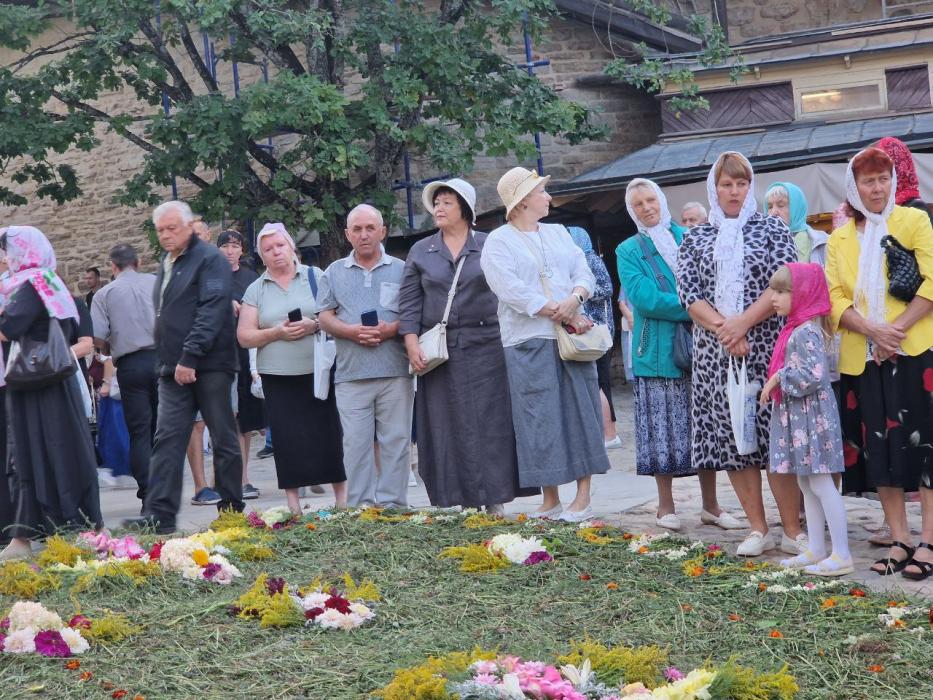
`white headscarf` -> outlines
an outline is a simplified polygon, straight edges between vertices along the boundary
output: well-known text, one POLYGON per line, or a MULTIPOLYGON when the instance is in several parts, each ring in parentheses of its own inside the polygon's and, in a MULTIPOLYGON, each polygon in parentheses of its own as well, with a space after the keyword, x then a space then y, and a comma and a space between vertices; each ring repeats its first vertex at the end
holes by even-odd
POLYGON ((715 293, 714 306, 726 318, 740 314, 744 309, 744 293, 745 289, 744 268, 744 244, 743 229, 748 220, 758 209, 754 194, 754 174, 750 163, 744 155, 733 151, 727 151, 720 155, 709 172, 707 179, 707 189, 710 206, 709 223, 719 229, 714 245, 714 260, 716 268, 715 293), (728 155, 737 156, 745 162, 751 175, 748 191, 737 218, 728 218, 718 202, 716 172, 723 158, 728 155))
POLYGON ((871 321, 878 323, 885 322, 885 305, 886 287, 883 249, 881 243, 882 238, 889 233, 886 222, 894 209, 897 186, 896 173, 892 167, 890 194, 882 213, 871 213, 863 203, 856 184, 853 168, 853 162, 870 149, 865 149, 854 156, 848 163, 845 179, 847 199, 850 205, 865 216, 864 229, 861 239, 858 269, 854 294, 854 306, 861 315, 871 321))
POLYGON ((626 207, 629 215, 639 230, 648 236, 665 262, 672 271, 676 271, 678 246, 670 228, 672 218, 670 214, 666 197, 656 183, 646 178, 636 178, 627 185, 625 197, 626 207), (656 225, 649 227, 644 224, 633 211, 630 200, 632 191, 640 187, 648 187, 656 194, 660 209, 660 219, 656 225))

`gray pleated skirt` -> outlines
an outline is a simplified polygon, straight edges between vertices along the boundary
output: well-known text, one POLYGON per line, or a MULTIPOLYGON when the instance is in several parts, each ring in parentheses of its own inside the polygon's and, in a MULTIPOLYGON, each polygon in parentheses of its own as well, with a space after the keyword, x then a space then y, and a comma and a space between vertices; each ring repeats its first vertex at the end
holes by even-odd
POLYGON ((571 482, 588 475, 605 473, 610 467, 603 436, 603 425, 595 362, 566 362, 560 359, 556 339, 532 339, 505 349, 506 364, 511 398, 513 423, 517 445, 519 483, 523 487, 553 486, 571 482))

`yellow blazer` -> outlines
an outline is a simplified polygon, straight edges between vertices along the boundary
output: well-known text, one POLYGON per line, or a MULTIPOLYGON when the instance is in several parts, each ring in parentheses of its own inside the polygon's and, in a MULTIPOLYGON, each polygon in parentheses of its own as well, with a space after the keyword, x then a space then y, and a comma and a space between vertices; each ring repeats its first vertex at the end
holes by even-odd
MULTIPOLYGON (((846 329, 839 329, 839 321, 844 311, 853 305, 860 247, 854 220, 850 219, 847 223, 834 231, 828 240, 826 270, 832 309, 831 318, 833 328, 841 331, 839 370, 842 374, 861 375, 866 364, 867 340, 865 336, 846 329)), ((905 247, 914 251, 924 281, 916 294, 933 301, 933 228, 927 215, 918 209, 896 206, 887 221, 888 231, 905 247)), ((933 347, 933 312, 918 321, 909 329, 901 347, 908 356, 917 356, 933 347)), ((892 322, 908 308, 906 303, 886 293, 885 310, 886 321, 892 322)), ((887 275, 885 267, 886 287, 887 275)))

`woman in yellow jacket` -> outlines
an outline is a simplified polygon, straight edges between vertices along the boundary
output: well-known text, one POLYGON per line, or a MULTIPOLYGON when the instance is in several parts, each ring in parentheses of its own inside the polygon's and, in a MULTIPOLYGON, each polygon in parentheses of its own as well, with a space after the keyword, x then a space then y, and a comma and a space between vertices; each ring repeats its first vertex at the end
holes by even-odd
POLYGON ((847 199, 853 218, 833 232, 828 244, 826 272, 830 288, 833 324, 842 332, 839 368, 841 375, 841 407, 846 471, 843 476, 845 492, 877 491, 894 541, 887 558, 877 561, 871 569, 882 576, 898 572, 917 581, 933 574, 933 228, 928 217, 918 210, 894 206, 896 180, 891 159, 881 149, 869 148, 858 153, 850 162, 846 175, 847 199), (912 300, 908 304, 889 294, 889 280, 882 239, 889 234, 915 255, 923 281, 912 300), (904 503, 904 492, 920 488, 923 518, 920 546, 913 548, 904 503))

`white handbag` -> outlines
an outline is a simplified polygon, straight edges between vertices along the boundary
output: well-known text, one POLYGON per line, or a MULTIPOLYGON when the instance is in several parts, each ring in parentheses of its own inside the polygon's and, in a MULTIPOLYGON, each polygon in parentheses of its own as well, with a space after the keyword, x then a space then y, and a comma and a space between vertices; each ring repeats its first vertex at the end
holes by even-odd
POLYGON ((329 394, 330 378, 330 373, 335 361, 336 353, 336 342, 322 331, 317 332, 314 338, 314 395, 317 399, 326 400, 329 394))
POLYGON ((734 358, 730 354, 729 361, 727 387, 726 387, 732 430, 738 453, 742 455, 748 455, 758 450, 757 431, 757 399, 761 384, 756 380, 749 382, 747 376, 747 363, 744 357, 738 367, 734 358))
POLYGON ((461 271, 466 259, 465 255, 458 263, 452 283, 447 296, 447 302, 441 322, 419 336, 418 342, 426 363, 424 369, 416 372, 413 367, 409 368, 410 373, 419 376, 423 375, 444 363, 449 359, 446 334, 446 328, 461 271))
MULTIPOLYGON (((555 325, 559 354, 562 360, 583 362, 594 361, 606 354, 613 345, 613 339, 607 324, 594 324, 592 328, 584 333, 569 333, 561 323, 555 325)), ((552 301, 552 295, 543 263, 525 234, 515 229, 535 259, 539 264, 540 268, 539 275, 546 297, 552 301)))

